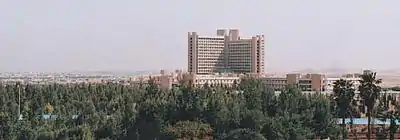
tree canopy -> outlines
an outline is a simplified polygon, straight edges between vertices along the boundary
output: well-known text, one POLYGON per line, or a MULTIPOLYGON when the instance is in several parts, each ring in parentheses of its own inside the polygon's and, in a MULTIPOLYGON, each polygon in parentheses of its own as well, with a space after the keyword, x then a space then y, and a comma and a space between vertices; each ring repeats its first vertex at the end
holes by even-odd
POLYGON ((302 94, 300 90, 293 87, 286 88, 277 96, 274 91, 263 85, 259 80, 252 78, 242 79, 238 86, 228 87, 219 85, 207 86, 200 88, 181 85, 168 90, 161 90, 155 82, 149 81, 148 85, 125 85, 113 83, 101 84, 60 84, 38 85, 0 85, 0 139, 77 139, 81 140, 102 139, 142 140, 163 139, 253 139, 258 140, 291 139, 340 138, 341 129, 336 124, 336 118, 349 116, 352 112, 349 97, 354 92, 347 88, 345 83, 338 83, 337 89, 337 101, 320 94, 302 94), (339 109, 341 113, 334 113, 339 109))

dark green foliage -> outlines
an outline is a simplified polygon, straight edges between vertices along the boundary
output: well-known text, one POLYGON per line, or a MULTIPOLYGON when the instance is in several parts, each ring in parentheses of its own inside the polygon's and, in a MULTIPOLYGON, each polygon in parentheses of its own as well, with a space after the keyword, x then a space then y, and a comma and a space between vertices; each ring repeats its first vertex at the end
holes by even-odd
POLYGON ((231 131, 226 138, 223 139, 225 140, 266 140, 266 138, 260 134, 249 129, 237 129, 232 131, 231 131))
POLYGON ((142 84, 129 86, 110 83, 105 84, 31 85, 0 85, 0 139, 80 139, 84 140, 99 139, 142 140, 165 139, 249 139, 262 140, 267 139, 271 140, 278 139, 313 139, 317 137, 336 137, 338 131, 331 113, 331 102, 319 95, 302 95, 297 89, 289 87, 279 95, 275 95, 273 91, 264 87, 259 80, 247 78, 231 88, 219 85, 208 85, 201 88, 195 88, 191 86, 177 86, 169 90, 162 90, 152 81, 147 85, 142 84), (23 117, 20 121, 18 118, 18 111, 19 97, 20 99, 20 111, 23 117))
POLYGON ((376 74, 376 72, 366 71, 365 71, 363 75, 361 75, 360 85, 359 87, 361 100, 360 101, 362 105, 361 107, 362 107, 361 111, 366 113, 366 114, 368 118, 368 122, 367 126, 368 130, 367 138, 370 139, 372 131, 371 130, 371 121, 374 116, 373 111, 375 109, 376 101, 378 98, 381 91, 381 87, 378 85, 383 82, 382 81, 381 79, 377 79, 376 74))
POLYGON ((177 139, 175 138, 184 139, 204 139, 208 136, 212 134, 212 129, 210 125, 206 123, 203 123, 195 121, 181 121, 169 127, 165 128, 164 133, 166 136, 172 139, 177 139))
POLYGON ((340 79, 341 80, 337 80, 334 84, 334 90, 333 88, 334 94, 333 99, 334 99, 336 110, 335 108, 338 118, 339 116, 342 120, 342 135, 343 133, 342 139, 345 139, 346 137, 346 132, 345 125, 346 127, 345 120, 347 118, 351 118, 352 116, 352 105, 353 105, 355 101, 354 98, 355 94, 355 90, 351 87, 353 87, 353 83, 340 79))

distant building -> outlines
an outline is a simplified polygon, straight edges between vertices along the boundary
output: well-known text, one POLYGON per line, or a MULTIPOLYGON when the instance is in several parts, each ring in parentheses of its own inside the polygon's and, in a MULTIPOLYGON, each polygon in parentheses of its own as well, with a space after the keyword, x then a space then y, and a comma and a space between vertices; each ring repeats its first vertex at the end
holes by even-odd
POLYGON ((353 84, 353 88, 357 90, 360 85, 360 79, 361 81, 360 75, 362 74, 356 73, 352 74, 346 74, 339 77, 326 77, 324 80, 324 89, 327 91, 333 91, 333 87, 335 82, 338 80, 343 79, 343 80, 351 82, 353 84))
POLYGON ((160 70, 160 74, 152 75, 148 75, 135 77, 131 78, 131 79, 130 83, 138 85, 139 84, 147 85, 149 80, 153 80, 153 82, 163 89, 169 89, 173 87, 174 85, 178 85, 180 81, 181 80, 182 80, 185 74, 180 70, 176 70, 175 72, 168 73, 168 72, 164 70, 160 70))
POLYGON ((287 85, 287 81, 286 77, 264 77, 260 78, 260 79, 264 85, 271 88, 275 90, 280 90, 284 89, 287 85))
POLYGON ((315 91, 320 92, 324 91, 324 80, 325 76, 321 74, 302 74, 296 73, 294 74, 287 74, 286 77, 272 76, 261 77, 260 79, 264 85, 271 88, 275 90, 280 90, 284 89, 288 85, 292 85, 299 88, 300 90, 305 91, 315 91))
POLYGON ((299 74, 287 74, 286 78, 287 80, 287 84, 289 85, 293 85, 297 87, 303 91, 324 91, 324 87, 323 85, 324 79, 324 75, 320 74, 303 74, 305 75, 299 74))
POLYGON ((218 71, 230 71, 236 73, 264 73, 264 35, 259 35, 248 37, 240 37, 238 29, 230 29, 229 32, 224 29, 219 29, 216 36, 201 36, 195 32, 188 32, 188 72, 195 74, 210 74, 214 73, 218 71))
POLYGON ((231 74, 226 74, 218 75, 220 74, 217 74, 213 75, 194 75, 192 80, 194 81, 192 82, 195 87, 201 87, 206 84, 211 85, 232 87, 235 84, 239 84, 240 82, 240 77, 239 75, 231 74))

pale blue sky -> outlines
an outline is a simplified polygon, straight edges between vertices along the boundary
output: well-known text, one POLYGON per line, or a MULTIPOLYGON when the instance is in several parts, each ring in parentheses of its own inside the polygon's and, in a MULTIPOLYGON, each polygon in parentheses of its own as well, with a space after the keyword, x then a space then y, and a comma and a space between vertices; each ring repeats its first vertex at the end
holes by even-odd
POLYGON ((396 57, 400 50, 400 0, 394 0, 222 0, 0 0, 0 71, 57 71, 88 70, 157 70, 163 68, 171 69, 176 68, 186 68, 187 60, 187 32, 196 31, 203 35, 214 35, 217 28, 239 28, 242 35, 248 36, 259 33, 266 34, 266 61, 267 71, 289 71, 310 68, 314 69, 338 67, 352 69, 368 68, 379 69, 389 69, 400 68, 396 57))

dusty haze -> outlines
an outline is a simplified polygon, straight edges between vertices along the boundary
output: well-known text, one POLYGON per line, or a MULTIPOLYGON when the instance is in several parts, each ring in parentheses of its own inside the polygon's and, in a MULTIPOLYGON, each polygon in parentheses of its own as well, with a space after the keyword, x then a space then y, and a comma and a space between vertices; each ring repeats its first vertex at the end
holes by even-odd
POLYGON ((252 35, 260 33, 266 34, 266 71, 290 71, 304 69, 339 68, 357 70, 363 68, 383 70, 399 68, 396 57, 399 51, 400 21, 400 1, 396 0, 379 1, 375 0, 337 0, 333 1, 311 0, 241 0, 219 1, 212 0, 192 1, 177 0, 173 1, 159 0, 120 0, 116 1, 104 0, 88 1, 72 0, 0 0, 0 71, 61 71, 110 70, 114 71, 149 70, 181 68, 186 68, 187 60, 187 32, 196 31, 203 35, 214 35, 217 28, 239 28, 242 35, 252 35))

